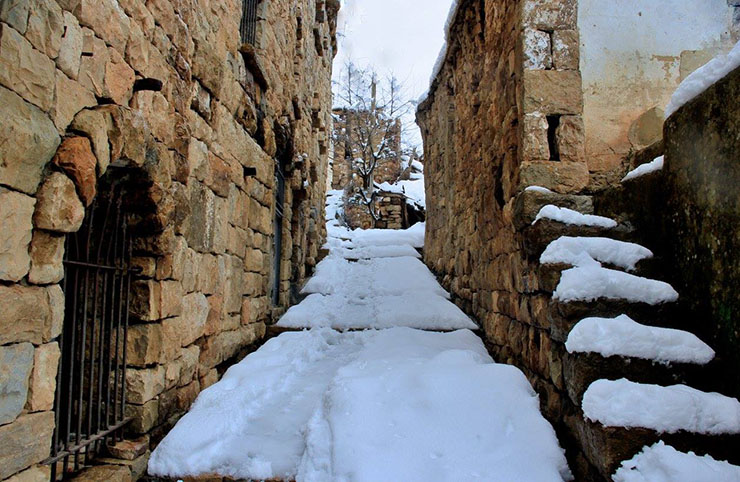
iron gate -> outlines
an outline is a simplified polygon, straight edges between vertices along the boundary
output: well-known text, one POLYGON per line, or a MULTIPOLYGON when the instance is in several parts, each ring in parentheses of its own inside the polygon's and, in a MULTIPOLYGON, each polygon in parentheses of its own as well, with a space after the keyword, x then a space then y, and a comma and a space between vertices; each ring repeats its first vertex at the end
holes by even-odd
POLYGON ((242 43, 247 43, 254 46, 256 40, 257 8, 258 0, 243 0, 243 8, 240 26, 241 39, 242 43))
POLYGON ((273 223, 274 225, 273 251, 273 272, 272 301, 275 306, 279 305, 279 300, 281 277, 281 268, 283 227, 285 194, 285 179, 282 167, 280 161, 276 161, 275 166, 275 211, 273 223))
POLYGON ((67 237, 64 264, 65 319, 60 340, 62 355, 58 373, 55 406, 56 427, 52 443, 51 457, 45 462, 51 465, 51 480, 57 480, 84 467, 108 442, 117 440, 122 428, 129 420, 125 415, 126 397, 126 346, 131 279, 134 270, 130 267, 131 245, 127 225, 127 217, 122 208, 122 197, 123 182, 119 182, 97 196, 94 202, 88 209, 81 229, 67 237))

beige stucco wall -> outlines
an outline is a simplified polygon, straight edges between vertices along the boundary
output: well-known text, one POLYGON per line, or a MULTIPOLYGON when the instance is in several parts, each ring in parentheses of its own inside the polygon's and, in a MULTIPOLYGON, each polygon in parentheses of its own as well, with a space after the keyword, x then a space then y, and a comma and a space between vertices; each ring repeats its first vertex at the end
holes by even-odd
POLYGON ((581 0, 579 6, 579 22, 581 49, 580 69, 582 74, 584 94, 584 116, 586 135, 586 154, 591 174, 591 186, 596 189, 608 182, 615 182, 622 173, 621 162, 631 149, 648 145, 661 134, 663 110, 672 93, 685 76, 723 50, 728 50, 731 45, 734 8, 725 0, 581 0))

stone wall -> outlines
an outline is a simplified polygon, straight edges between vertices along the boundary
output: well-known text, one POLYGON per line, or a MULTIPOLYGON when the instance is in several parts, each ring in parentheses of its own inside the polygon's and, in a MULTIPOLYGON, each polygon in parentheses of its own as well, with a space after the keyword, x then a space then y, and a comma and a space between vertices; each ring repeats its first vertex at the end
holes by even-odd
POLYGON ((591 213, 591 199, 574 194, 588 186, 589 176, 584 153, 581 85, 578 64, 577 2, 573 0, 544 1, 500 0, 483 2, 463 1, 450 29, 446 59, 417 115, 424 140, 427 215, 424 260, 452 293, 454 301, 479 323, 489 349, 497 361, 516 365, 523 370, 539 394, 543 412, 555 426, 572 462, 578 457, 578 447, 566 440, 567 430, 563 425, 567 395, 563 374, 564 346, 552 338, 549 305, 551 295, 542 287, 547 280, 539 278, 538 259, 528 247, 528 229, 540 207, 553 203, 591 213), (551 193, 523 189, 534 184, 552 189, 551 193))
POLYGON ((126 430, 155 444, 190 405, 200 391, 216 381, 229 361, 262 337, 273 316, 291 303, 291 294, 314 267, 323 235, 323 213, 331 116, 331 63, 334 54, 337 2, 329 0, 261 0, 256 45, 240 45, 241 0, 198 2, 186 0, 21 0, 0 3, 0 98, 4 116, 0 128, 0 320, 0 480, 17 474, 24 480, 48 477, 48 467, 37 465, 48 456, 54 423, 53 405, 66 298, 61 287, 65 234, 79 230, 85 210, 101 187, 96 179, 122 171, 135 173, 129 203, 134 206, 134 263, 142 272, 134 284, 129 335, 127 381, 128 415, 135 417, 126 430), (287 175, 280 273, 273 273, 275 189, 274 167, 277 160, 287 175), (279 287, 276 305, 270 298, 275 276, 279 287))

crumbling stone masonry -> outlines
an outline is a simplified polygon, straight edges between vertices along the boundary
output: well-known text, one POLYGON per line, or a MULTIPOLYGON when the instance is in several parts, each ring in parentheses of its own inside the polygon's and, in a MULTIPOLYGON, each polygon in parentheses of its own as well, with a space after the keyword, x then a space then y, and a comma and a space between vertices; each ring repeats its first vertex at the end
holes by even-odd
MULTIPOLYGON (((266 324, 291 302, 291 293, 314 268, 323 236, 323 211, 331 117, 331 64, 336 47, 335 34, 338 3, 334 0, 248 0, 257 6, 254 44, 241 41, 242 0, 199 2, 191 0, 12 0, 0 4, 0 250, 0 480, 40 480, 49 477, 49 465, 39 465, 48 455, 55 425, 54 406, 61 334, 65 328, 65 294, 62 288, 65 235, 79 230, 90 202, 107 191, 100 179, 121 176, 131 179, 124 204, 131 212, 133 261, 140 272, 132 287, 127 357, 127 415, 134 418, 124 431, 131 436, 144 436, 144 449, 157 443, 202 390, 215 382, 227 363, 265 335, 266 324), (284 174, 285 191, 276 180, 276 164, 284 174), (276 201, 282 205, 282 216, 276 215, 276 201)), ((129 461, 121 462, 135 479, 142 473, 148 453, 137 450, 129 461)))
MULTIPOLYGON (((581 76, 578 0, 461 0, 449 31, 447 55, 426 99, 416 113, 424 136, 427 213, 425 263, 435 271, 458 304, 479 322, 495 359, 521 367, 540 396, 543 412, 555 426, 578 480, 604 480, 611 472, 629 443, 620 444, 619 436, 592 430, 580 411, 580 396, 593 378, 603 368, 569 358, 564 345, 570 320, 590 312, 571 308, 567 313, 551 298, 560 274, 540 267, 539 256, 548 243, 562 235, 599 235, 598 230, 572 230, 548 221, 531 226, 542 206, 552 204, 590 214, 597 204, 600 214, 616 215, 602 196, 588 195, 616 187, 636 156, 627 156, 601 170, 594 167, 585 150, 588 126, 584 125, 584 98, 589 99, 595 87, 583 88, 581 76), (549 190, 527 188, 536 185, 549 190)), ((705 274, 707 289, 718 302, 701 312, 719 312, 713 338, 732 337, 733 324, 725 320, 735 305, 717 294, 719 280, 705 274)), ((708 225, 697 226, 677 215, 661 233, 664 245, 669 232, 677 239, 708 239, 708 225)), ((684 260, 706 259, 712 248, 687 243, 670 248, 684 260)), ((670 169, 665 178, 676 182, 671 203, 680 198, 675 192, 691 192, 683 175, 670 169)), ((677 153, 688 147, 675 136, 666 151, 682 163, 689 162, 677 153)), ((701 197, 687 201, 697 213, 712 207, 701 197)), ((634 236, 625 222, 611 235, 618 237, 634 236)), ((686 289, 686 275, 674 274, 675 287, 686 289)), ((732 360, 737 359, 724 341, 716 345, 732 360)), ((669 120, 666 133, 683 132, 681 126, 669 120)), ((665 207, 658 195, 650 205, 663 214, 665 207)), ((730 147, 706 146, 708 152, 730 152, 730 147)), ((714 273, 717 262, 697 268, 705 273, 714 273)), ((633 107, 637 117, 655 106, 633 107)), ((665 253, 654 243, 648 245, 660 256, 665 253)), ((662 152, 654 150, 645 154, 651 160, 662 152)), ((687 296, 694 308, 701 305, 692 295, 687 296)), ((725 160, 721 160, 722 172, 731 172, 725 160)), ((643 375, 648 379, 656 374, 648 368, 643 375)), ((670 86, 660 85, 661 96, 670 86)), ((662 319, 674 319, 664 310, 662 319)), ((720 193, 724 184, 711 187, 720 193)), ((728 270, 723 279, 734 279, 728 270)), ((633 118, 618 125, 631 125, 633 118)), ((710 107, 695 108, 699 113, 710 107)))

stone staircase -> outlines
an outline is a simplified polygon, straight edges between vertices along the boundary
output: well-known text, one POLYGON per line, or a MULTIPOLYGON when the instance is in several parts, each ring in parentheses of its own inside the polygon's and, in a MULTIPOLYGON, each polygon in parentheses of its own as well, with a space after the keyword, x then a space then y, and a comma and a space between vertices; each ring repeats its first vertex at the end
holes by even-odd
MULTIPOLYGON (((581 256, 580 260, 548 255, 557 240, 574 241, 568 238, 603 238, 613 249, 636 249, 640 246, 619 244, 608 240, 629 241, 639 239, 632 224, 624 217, 617 223, 587 222, 575 215, 564 221, 561 216, 541 216, 546 209, 539 211, 541 219, 520 219, 525 251, 534 259, 541 260, 538 270, 539 289, 549 295, 550 335, 554 344, 564 344, 563 375, 565 390, 563 427, 567 437, 580 448, 582 467, 574 468, 579 480, 610 480, 622 463, 661 440, 675 449, 740 464, 740 405, 735 399, 719 395, 710 375, 717 369, 712 350, 687 330, 692 329, 677 321, 679 307, 666 284, 659 282, 661 264, 656 256, 643 257, 632 267, 599 258, 599 253, 571 251, 565 254, 581 256), (701 421, 710 418, 714 402, 736 416, 734 423, 721 427, 719 422, 702 425, 701 421), (644 400, 665 401, 674 416, 669 428, 661 425, 661 406, 654 407, 644 400), (683 342, 705 352, 701 360, 682 355, 683 342), (583 283, 581 296, 562 293, 567 284, 578 289, 578 282, 583 283), (586 324, 590 325, 591 341, 576 343, 586 324), (631 335, 626 324, 648 336, 631 335), (692 386, 698 392, 672 387, 676 385, 692 386), (640 351, 652 339, 661 341, 640 351), (603 349, 609 340, 613 341, 611 349, 603 349), (613 333, 605 329, 610 326, 619 328, 613 333), (636 285, 632 293, 624 287, 636 285)), ((545 202, 592 215, 594 203, 589 196, 569 196, 543 192, 519 197, 538 207, 545 202)), ((657 175, 647 175, 630 181, 632 190, 639 190, 638 184, 648 185, 658 182, 657 175)), ((530 207, 519 212, 537 212, 530 207)), ((611 205, 600 201, 599 206, 611 205)))

